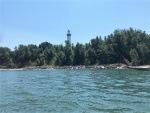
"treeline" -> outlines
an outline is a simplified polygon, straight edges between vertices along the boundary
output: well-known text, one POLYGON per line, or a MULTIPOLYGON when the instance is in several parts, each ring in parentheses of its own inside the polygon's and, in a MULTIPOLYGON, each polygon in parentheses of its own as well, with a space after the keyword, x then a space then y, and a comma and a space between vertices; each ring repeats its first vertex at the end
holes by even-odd
POLYGON ((98 64, 96 65, 102 64, 121 63, 125 63, 124 60, 127 59, 133 64, 131 65, 139 65, 150 64, 150 35, 146 34, 146 32, 144 31, 138 30, 131 28, 127 29, 120 30, 120 29, 116 30, 111 34, 103 38, 100 36, 93 39, 88 43, 84 44, 77 43, 76 45, 72 45, 67 42, 66 42, 65 46, 61 45, 54 45, 48 42, 44 42, 40 44, 39 45, 39 46, 31 44, 26 46, 27 45, 19 45, 17 48, 16 46, 13 52, 9 48, 5 47, 0 47, 0 67, 3 68, 16 68, 28 66, 36 66, 51 65, 55 66, 74 65, 91 65, 98 64))

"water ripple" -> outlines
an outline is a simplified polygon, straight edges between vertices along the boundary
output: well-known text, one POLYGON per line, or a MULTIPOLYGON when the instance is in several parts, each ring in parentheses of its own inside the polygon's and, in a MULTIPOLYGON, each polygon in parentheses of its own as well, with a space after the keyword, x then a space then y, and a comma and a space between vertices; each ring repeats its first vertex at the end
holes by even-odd
POLYGON ((150 72, 146 71, 127 70, 101 70, 95 69, 97 70, 39 70, 33 71, 35 70, 23 71, 0 71, 0 112, 5 113, 9 112, 14 113, 18 112, 25 113, 36 113, 34 112, 41 113, 49 113, 47 112, 56 113, 83 113, 116 112, 150 112, 150 72))

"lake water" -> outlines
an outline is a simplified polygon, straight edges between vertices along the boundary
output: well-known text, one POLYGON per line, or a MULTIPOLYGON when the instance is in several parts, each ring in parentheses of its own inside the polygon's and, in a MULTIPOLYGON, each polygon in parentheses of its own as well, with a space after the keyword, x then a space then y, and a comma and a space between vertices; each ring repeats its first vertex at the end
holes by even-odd
POLYGON ((105 112, 118 113, 122 112, 124 113, 129 112, 133 113, 134 112, 140 113, 146 112, 144 113, 150 112, 150 71, 141 71, 125 69, 126 70, 90 70, 84 69, 86 70, 41 70, 7 71, 0 71, 0 113, 101 113, 105 112))

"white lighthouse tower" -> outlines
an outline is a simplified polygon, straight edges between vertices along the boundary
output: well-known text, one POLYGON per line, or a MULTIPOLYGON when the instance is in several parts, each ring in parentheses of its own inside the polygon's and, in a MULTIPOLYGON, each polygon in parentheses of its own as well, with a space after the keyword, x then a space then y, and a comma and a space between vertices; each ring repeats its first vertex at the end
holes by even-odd
POLYGON ((67 32, 67 40, 71 45, 71 34, 69 29, 67 32))

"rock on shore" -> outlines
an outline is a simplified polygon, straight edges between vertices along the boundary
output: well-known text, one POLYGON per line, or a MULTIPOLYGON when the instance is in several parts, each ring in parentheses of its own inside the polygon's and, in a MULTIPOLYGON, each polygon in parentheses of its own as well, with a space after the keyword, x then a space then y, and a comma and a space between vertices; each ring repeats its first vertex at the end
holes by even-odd
POLYGON ((33 70, 48 69, 124 69, 128 67, 126 64, 110 64, 106 65, 93 65, 87 66, 83 65, 73 66, 37 66, 29 67, 25 67, 24 70, 33 70))

